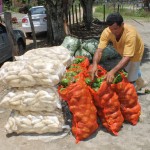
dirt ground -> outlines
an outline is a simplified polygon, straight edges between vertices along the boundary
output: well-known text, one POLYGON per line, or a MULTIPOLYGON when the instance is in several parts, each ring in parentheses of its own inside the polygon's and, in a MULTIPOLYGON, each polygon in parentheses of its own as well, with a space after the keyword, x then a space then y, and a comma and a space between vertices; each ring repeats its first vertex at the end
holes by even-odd
MULTIPOLYGON (((92 150, 90 149, 97 150, 149 150, 150 148, 150 94, 145 94, 143 88, 138 94, 140 105, 141 103, 142 111, 138 124, 135 126, 129 125, 131 124, 124 123, 122 128, 120 131, 118 136, 114 136, 107 132, 104 128, 100 126, 100 128, 89 138, 76 144, 75 139, 70 132, 64 136, 65 135, 57 136, 45 135, 41 136, 21 135, 15 135, 7 136, 4 127, 11 111, 6 109, 0 108, 0 150, 61 150, 92 150)), ((145 51, 143 59, 141 65, 142 75, 145 80, 147 80, 148 84, 146 88, 150 88, 150 76, 149 78, 150 72, 150 41, 149 37, 150 33, 150 22, 145 22, 139 21, 139 22, 132 20, 127 22, 135 26, 141 35, 143 39, 145 46, 145 51)), ((28 38, 27 42, 28 44, 27 48, 32 47, 32 40, 28 38)), ((109 65, 117 60, 112 60, 104 64, 109 65)), ((40 43, 43 38, 41 39, 41 35, 38 39, 40 43)))

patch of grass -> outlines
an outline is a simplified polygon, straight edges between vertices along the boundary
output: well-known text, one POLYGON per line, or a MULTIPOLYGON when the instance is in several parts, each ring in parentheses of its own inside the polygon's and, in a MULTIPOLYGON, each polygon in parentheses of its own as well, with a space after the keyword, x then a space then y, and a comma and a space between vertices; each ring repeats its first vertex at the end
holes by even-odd
MULTIPOLYGON (((143 8, 139 9, 134 9, 130 7, 121 7, 119 10, 120 14, 125 18, 123 19, 132 19, 130 18, 135 19, 147 21, 150 21, 150 13, 149 11, 145 11, 143 8)), ((102 5, 98 6, 96 6, 95 11, 93 15, 94 17, 99 19, 102 20, 103 20, 104 16, 104 6, 102 5)), ((115 9, 111 6, 106 6, 105 9, 105 16, 106 18, 108 14, 113 12, 117 12, 118 10, 118 8, 115 8, 115 9)))
POLYGON ((3 9, 4 13, 6 11, 18 12, 18 7, 15 7, 14 5, 14 7, 10 5, 6 4, 8 5, 4 4, 3 8, 4 10, 3 9))

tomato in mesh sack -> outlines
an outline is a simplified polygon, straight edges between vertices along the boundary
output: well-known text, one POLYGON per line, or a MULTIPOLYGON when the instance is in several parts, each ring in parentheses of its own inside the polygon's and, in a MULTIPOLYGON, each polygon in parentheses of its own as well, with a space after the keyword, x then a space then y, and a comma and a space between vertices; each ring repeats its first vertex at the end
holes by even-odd
POLYGON ((100 76, 102 77, 95 78, 91 85, 91 88, 95 90, 96 91, 98 91, 101 85, 105 78, 104 76, 100 76))
POLYGON ((113 84, 116 84, 122 81, 123 80, 122 75, 123 73, 123 76, 127 77, 127 73, 123 70, 120 71, 120 72, 116 74, 114 79, 113 84))
MULTIPOLYGON (((79 79, 76 83, 71 84, 67 87, 66 88, 67 93, 66 94, 67 101, 69 108, 72 113, 73 118, 72 122, 72 132, 76 139, 76 142, 78 142, 88 137, 94 132, 95 132, 98 127, 97 118, 97 112, 96 108, 93 103, 93 100, 88 88, 83 79, 79 79)), ((61 92, 60 95, 61 97, 61 92)))
POLYGON ((73 59, 73 64, 77 64, 85 68, 87 68, 88 67, 90 63, 88 58, 84 56, 76 56, 74 60, 73 59))
POLYGON ((61 86, 65 88, 71 84, 71 83, 75 83, 76 81, 79 77, 78 75, 77 77, 78 73, 77 72, 70 70, 65 73, 63 78, 61 79, 60 84, 61 86))
POLYGON ((77 78, 76 78, 72 76, 67 76, 63 78, 62 78, 60 82, 60 85, 64 88, 65 88, 71 84, 76 82, 77 78))
POLYGON ((77 72, 73 71, 68 71, 65 73, 65 77, 73 77, 77 75, 77 72))
POLYGON ((84 80, 87 85, 92 87, 93 89, 97 90, 98 89, 105 78, 104 76, 99 77, 94 79, 94 81, 93 81, 89 72, 88 71, 83 73, 84 80))
POLYGON ((76 57, 73 61, 74 64, 78 64, 83 62, 84 60, 84 58, 78 58, 76 57))
POLYGON ((60 83, 63 87, 67 87, 70 83, 70 80, 67 78, 63 78, 60 82, 60 83))
POLYGON ((72 64, 67 70, 68 71, 73 71, 77 73, 77 74, 85 70, 85 68, 83 68, 83 67, 76 64, 72 64))
POLYGON ((68 95, 68 91, 73 89, 70 88, 70 85, 75 83, 79 80, 80 76, 68 76, 70 77, 66 77, 62 78, 58 86, 58 91, 59 95, 63 98, 61 99, 68 101, 71 97, 72 96, 68 95))
POLYGON ((89 74, 86 68, 78 65, 76 64, 72 64, 67 70, 67 72, 73 71, 73 72, 77 73, 77 75, 85 77, 89 76, 89 74))
POLYGON ((93 84, 92 83, 92 81, 90 77, 87 77, 84 79, 86 84, 89 85, 93 84))
POLYGON ((93 117, 90 117, 83 112, 83 110, 81 111, 80 109, 80 113, 77 113, 81 115, 78 115, 78 117, 75 115, 73 115, 72 133, 73 133, 76 138, 76 142, 78 143, 78 142, 87 138, 94 132, 95 132, 98 127, 97 120, 97 114, 96 116, 94 112, 91 112, 90 115, 91 116, 93 117))
POLYGON ((106 81, 103 81, 101 84, 100 88, 96 91, 91 88, 90 89, 91 92, 94 98, 94 104, 96 105, 99 117, 102 122, 103 126, 109 131, 115 135, 118 135, 118 133, 121 128, 124 121, 124 119, 120 109, 120 105, 117 94, 112 89, 110 85, 108 85, 106 81))
POLYGON ((68 100, 68 96, 67 93, 68 93, 67 88, 65 88, 61 85, 59 86, 58 87, 58 92, 62 99, 66 101, 68 100))
POLYGON ((125 121, 126 121, 134 125, 136 125, 139 119, 141 112, 141 107, 138 101, 138 96, 135 89, 134 85, 129 82, 125 76, 122 76, 123 80, 120 82, 116 84, 113 84, 111 85, 114 90, 115 90, 118 95, 121 106, 121 111, 124 117, 125 121))

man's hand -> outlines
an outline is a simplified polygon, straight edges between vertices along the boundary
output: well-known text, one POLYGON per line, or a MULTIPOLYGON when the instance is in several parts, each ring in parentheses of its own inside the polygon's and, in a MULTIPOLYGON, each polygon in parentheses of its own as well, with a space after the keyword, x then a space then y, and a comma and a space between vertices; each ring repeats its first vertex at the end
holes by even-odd
POLYGON ((106 74, 106 79, 107 83, 112 83, 114 79, 116 73, 127 65, 130 60, 130 57, 128 56, 124 56, 118 64, 110 71, 106 74))
POLYGON ((115 72, 114 74, 113 70, 112 70, 108 72, 107 73, 105 77, 105 78, 107 82, 107 83, 111 84, 113 81, 115 76, 115 72))
POLYGON ((91 77, 93 81, 94 79, 94 77, 97 76, 97 67, 100 60, 102 56, 102 49, 98 48, 95 53, 93 58, 93 62, 92 69, 90 71, 91 77))
POLYGON ((94 77, 97 76, 97 64, 93 64, 95 65, 92 65, 92 67, 89 73, 91 74, 91 79, 94 80, 94 77))

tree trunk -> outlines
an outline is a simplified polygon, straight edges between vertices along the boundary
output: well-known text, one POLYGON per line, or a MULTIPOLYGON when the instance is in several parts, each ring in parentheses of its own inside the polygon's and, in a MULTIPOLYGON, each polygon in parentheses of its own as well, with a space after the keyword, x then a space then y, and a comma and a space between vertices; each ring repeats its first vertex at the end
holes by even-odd
POLYGON ((64 31, 66 35, 70 35, 70 30, 68 24, 68 17, 70 9, 72 6, 75 0, 63 0, 63 15, 64 27, 64 31))
POLYGON ((83 20, 87 29, 90 29, 92 23, 93 15, 93 9, 92 11, 94 0, 80 0, 81 5, 83 9, 83 20))
POLYGON ((47 16, 47 27, 48 25, 47 32, 47 39, 48 44, 53 45, 60 45, 62 42, 65 36, 65 34, 63 24, 63 0, 46 0, 46 4, 47 16))

